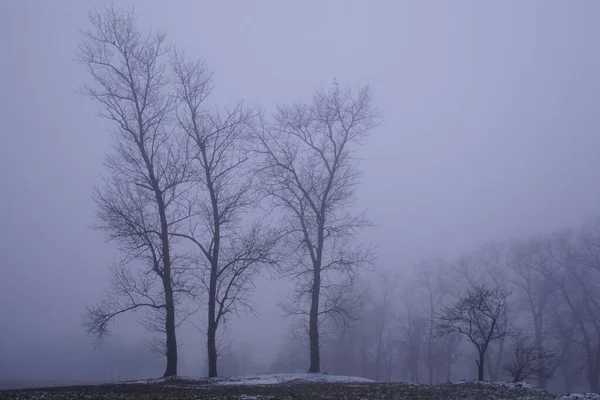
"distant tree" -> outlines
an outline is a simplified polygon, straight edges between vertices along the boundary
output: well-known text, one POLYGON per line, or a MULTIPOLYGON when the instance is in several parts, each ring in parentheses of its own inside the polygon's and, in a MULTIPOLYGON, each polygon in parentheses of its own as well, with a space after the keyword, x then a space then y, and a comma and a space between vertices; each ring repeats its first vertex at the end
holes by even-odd
MULTIPOLYGON (((553 258, 551 250, 551 242, 548 237, 541 236, 517 242, 509 250, 507 258, 507 265, 514 273, 511 282, 517 287, 524 298, 524 309, 530 313, 536 342, 535 348, 539 353, 538 357, 541 363, 545 361, 544 335, 546 319, 552 299, 556 294, 556 286, 547 276, 550 269, 554 268, 553 258)), ((545 389, 548 374, 536 374, 539 388, 545 389)))
POLYGON ((499 288, 489 289, 483 284, 470 289, 451 307, 443 307, 436 318, 436 331, 442 336, 458 334, 466 336, 477 349, 478 355, 476 362, 478 369, 478 381, 484 380, 484 364, 486 352, 493 341, 506 337, 509 331, 503 321, 506 316, 506 299, 510 294, 507 290, 499 288))
POLYGON ((538 340, 532 339, 521 332, 517 332, 514 336, 514 343, 510 351, 510 359, 503 367, 511 376, 515 382, 523 381, 532 378, 539 378, 543 376, 545 381, 551 377, 550 373, 551 367, 555 360, 556 356, 553 352, 546 350, 540 350, 538 340))
POLYGON ((459 359, 461 355, 460 349, 461 339, 461 335, 457 334, 452 335, 447 335, 443 337, 441 341, 438 341, 438 348, 442 358, 441 364, 445 367, 445 376, 446 382, 452 381, 453 367, 459 359))
POLYGON ((240 368, 239 375, 247 375, 251 373, 255 373, 256 357, 255 351, 253 345, 251 341, 244 341, 238 346, 237 351, 239 355, 240 364, 240 368))
POLYGON ((426 314, 425 316, 414 303, 420 303, 420 299, 412 296, 417 292, 409 289, 405 291, 410 295, 405 301, 405 312, 399 316, 399 320, 402 334, 399 340, 403 353, 404 369, 408 370, 410 374, 409 380, 414 383, 420 383, 420 367, 424 343, 428 327, 426 314))
MULTIPOLYGON (((374 297, 372 307, 373 316, 375 320, 373 326, 375 330, 374 334, 376 338, 375 353, 375 371, 374 375, 376 380, 381 380, 381 370, 386 368, 384 361, 388 360, 394 347, 391 344, 391 338, 389 334, 392 317, 392 307, 394 293, 397 289, 398 284, 398 280, 396 276, 391 276, 386 273, 381 273, 378 278, 379 284, 373 291, 372 297, 374 297)), ((387 367, 388 371, 392 367, 387 367)))
POLYGON ((581 378, 584 374, 577 370, 581 363, 582 358, 578 344, 574 341, 577 328, 577 324, 572 323, 571 316, 567 306, 562 302, 559 296, 554 303, 554 307, 552 307, 549 322, 549 332, 554 340, 556 348, 557 359, 555 363, 556 370, 559 371, 563 379, 563 392, 568 393, 572 393, 577 380, 581 378))
POLYGON ((116 316, 127 311, 149 308, 163 315, 167 364, 164 376, 177 375, 176 308, 176 295, 188 290, 185 268, 177 269, 172 252, 172 234, 177 228, 179 210, 176 204, 182 185, 188 178, 188 165, 184 147, 172 134, 168 123, 173 104, 166 90, 168 85, 166 56, 169 49, 164 44, 165 35, 160 33, 144 35, 137 27, 133 13, 122 13, 110 8, 103 13, 91 12, 89 18, 94 29, 85 32, 77 53, 78 60, 87 66, 95 84, 84 87, 84 91, 103 107, 100 115, 113 123, 114 129, 113 153, 107 157, 105 164, 109 172, 103 188, 96 192, 95 199, 99 209, 98 213, 99 227, 106 232, 108 238, 117 242, 125 256, 113 273, 110 292, 100 306, 89 309, 85 324, 89 332, 101 339, 106 335, 108 323, 116 316), (128 269, 141 265, 145 269, 134 273, 128 269))
POLYGON ((246 150, 250 138, 249 131, 258 115, 258 111, 246 107, 240 102, 233 109, 222 111, 206 109, 205 101, 212 89, 212 75, 202 61, 187 61, 181 53, 174 53, 172 64, 175 77, 175 89, 177 104, 177 119, 182 132, 190 142, 191 178, 193 184, 184 200, 189 214, 185 222, 188 231, 181 230, 173 235, 188 239, 198 250, 196 259, 201 285, 207 293, 208 322, 206 327, 209 377, 217 377, 217 331, 227 316, 240 310, 253 311, 247 295, 253 288, 253 278, 265 266, 273 266, 278 263, 277 252, 278 234, 259 223, 250 223, 243 219, 244 215, 256 209, 255 183, 248 171, 249 156, 246 150))
POLYGON ((440 337, 436 337, 435 326, 435 316, 448 293, 447 285, 442 275, 445 266, 441 260, 421 260, 414 268, 415 274, 417 278, 415 283, 416 285, 414 289, 418 292, 425 306, 424 311, 428 321, 427 331, 425 335, 426 359, 429 380, 429 384, 434 384, 434 371, 440 376, 440 369, 444 367, 439 358, 442 352, 439 348, 440 337))
POLYGON ((578 236, 569 231, 564 231, 554 234, 552 238, 552 245, 553 259, 559 268, 547 272, 547 276, 555 284, 564 304, 567 319, 566 323, 575 326, 572 337, 582 353, 583 367, 591 392, 600 393, 600 322, 600 297, 597 290, 600 285, 600 271, 597 267, 597 262, 600 258, 600 235, 596 236, 594 232, 598 228, 588 224, 578 236))
POLYGON ((316 91, 311 105, 297 104, 279 107, 272 124, 264 125, 257 133, 257 154, 262 157, 260 169, 263 187, 277 209, 282 211, 288 249, 294 251, 288 272, 297 286, 286 314, 308 316, 310 347, 310 373, 320 372, 319 337, 319 325, 323 319, 332 318, 342 322, 350 317, 349 307, 352 303, 347 296, 360 270, 371 263, 374 254, 371 248, 358 245, 355 241, 356 233, 370 224, 363 214, 353 215, 348 209, 355 199, 354 190, 361 175, 354 155, 355 149, 377 124, 377 114, 372 104, 370 88, 362 88, 355 94, 349 89, 340 89, 336 83, 332 89, 316 91), (304 304, 308 301, 308 312, 304 304))
POLYGON ((277 350, 273 361, 269 368, 269 373, 280 373, 284 372, 291 373, 297 373, 302 371, 302 369, 308 360, 306 349, 307 349, 307 344, 305 338, 299 338, 296 334, 295 326, 291 326, 285 334, 284 342, 277 350))
MULTIPOLYGON (((454 292, 454 296, 460 297, 464 286, 473 287, 484 285, 495 290, 502 291, 509 286, 509 282, 506 265, 506 254, 504 246, 494 241, 490 241, 476 247, 475 250, 464 256, 454 265, 453 272, 453 277, 457 284, 455 289, 450 290, 454 292)), ((505 337, 502 337, 491 343, 485 354, 486 373, 491 381, 496 381, 502 369, 504 352, 505 337)), ((508 329, 509 318, 508 309, 504 316, 499 322, 503 325, 502 329, 508 329)))

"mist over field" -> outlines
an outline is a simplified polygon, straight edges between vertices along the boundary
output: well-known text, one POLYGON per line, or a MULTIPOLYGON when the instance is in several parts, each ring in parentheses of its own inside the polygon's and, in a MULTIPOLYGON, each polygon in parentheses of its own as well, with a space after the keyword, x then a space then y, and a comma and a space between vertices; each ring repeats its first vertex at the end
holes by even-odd
POLYGON ((600 185, 600 111, 599 3, 593 1, 463 2, 227 2, 91 1, 13 1, 0 4, 0 30, 5 57, 1 67, 0 224, 0 388, 123 381, 165 376, 202 377, 317 372, 371 379, 433 384, 476 378, 493 381, 524 380, 553 392, 600 391, 600 185))

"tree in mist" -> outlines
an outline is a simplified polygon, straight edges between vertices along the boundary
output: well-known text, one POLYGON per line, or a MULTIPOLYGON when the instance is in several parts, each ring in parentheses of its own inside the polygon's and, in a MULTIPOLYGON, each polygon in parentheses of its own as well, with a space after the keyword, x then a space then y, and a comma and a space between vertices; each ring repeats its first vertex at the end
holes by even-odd
POLYGON ((406 312, 400 321, 404 332, 403 339, 400 340, 404 352, 403 356, 404 362, 404 368, 410 372, 410 380, 414 383, 420 383, 420 367, 423 349, 423 343, 427 330, 427 321, 426 316, 421 314, 414 305, 415 301, 412 299, 406 299, 406 312))
POLYGON ((600 218, 596 218, 582 228, 576 240, 575 246, 576 250, 576 260, 573 262, 569 247, 574 245, 568 239, 562 241, 563 245, 558 244, 563 256, 559 259, 571 274, 571 278, 577 282, 580 301, 586 315, 577 317, 578 322, 587 321, 580 325, 582 337, 587 329, 589 337, 584 339, 587 362, 587 377, 592 391, 600 394, 600 289, 600 243, 600 218), (587 324, 590 328, 583 328, 587 324))
POLYGON ((207 294, 208 321, 206 327, 209 377, 217 376, 217 362, 218 354, 216 342, 218 328, 222 325, 227 315, 241 310, 254 311, 249 303, 248 294, 253 287, 253 278, 263 267, 278 264, 276 252, 279 235, 258 222, 248 223, 248 214, 256 208, 257 200, 254 188, 255 182, 249 172, 247 149, 250 138, 249 131, 259 114, 255 109, 244 107, 242 101, 231 109, 222 111, 206 108, 205 101, 212 89, 212 74, 201 61, 189 61, 180 53, 174 53, 172 64, 175 78, 175 95, 177 102, 177 119, 181 130, 190 142, 191 176, 192 185, 184 201, 189 214, 184 228, 173 235, 188 239, 198 250, 196 262, 198 266, 201 285, 207 294))
POLYGON ((551 366, 555 360, 555 355, 553 352, 539 348, 539 342, 530 338, 521 332, 517 332, 513 337, 514 341, 513 345, 510 351, 510 358, 503 367, 512 377, 514 382, 523 381, 530 378, 539 378, 543 375, 544 381, 552 376, 549 373, 551 366))
POLYGON ((564 312, 561 318, 566 319, 561 323, 565 326, 573 326, 572 339, 581 351, 583 355, 585 375, 591 391, 595 393, 600 393, 600 323, 600 297, 597 292, 600 284, 600 271, 596 266, 596 261, 600 255, 600 243, 595 235, 597 220, 595 224, 587 225, 578 236, 569 231, 564 231, 554 234, 552 238, 552 245, 553 259, 558 267, 546 272, 556 286, 562 300, 564 312))
MULTIPOLYGON (((510 282, 519 289, 525 300, 523 308, 531 314, 530 319, 533 326, 535 341, 535 349, 538 353, 537 360, 542 364, 546 359, 545 355, 544 336, 545 326, 551 300, 556 292, 556 286, 547 277, 548 270, 553 268, 552 263, 551 240, 544 236, 539 236, 531 239, 519 241, 510 248, 506 265, 515 273, 510 282)), ((551 371, 534 374, 537 378, 539 387, 545 389, 547 379, 551 371)), ((518 342, 525 340, 518 336, 515 351, 520 350, 524 343, 518 342)), ((513 351, 514 363, 519 361, 513 351)), ((535 368, 544 369, 544 365, 540 365, 535 368)))
POLYGON ((462 355, 460 350, 461 340, 461 334, 455 334, 453 335, 446 335, 438 341, 437 349, 442 359, 441 365, 445 368, 445 378, 446 382, 451 382, 455 365, 462 355))
POLYGON ((186 289, 185 271, 174 269, 172 250, 171 235, 176 228, 178 217, 177 199, 180 193, 180 185, 188 179, 187 160, 183 146, 172 134, 167 124, 173 104, 167 92, 167 64, 165 58, 169 49, 164 44, 165 35, 160 33, 144 34, 137 27, 133 13, 120 13, 109 7, 104 13, 94 12, 89 15, 93 28, 85 33, 77 53, 78 60, 87 66, 94 83, 83 89, 102 106, 101 116, 112 122, 114 127, 113 151, 107 158, 105 164, 109 172, 103 188, 96 193, 95 200, 99 207, 98 218, 109 239, 117 242, 126 256, 114 273, 108 298, 97 307, 89 309, 86 327, 100 339, 106 334, 108 322, 121 313, 142 308, 149 308, 164 313, 164 327, 167 365, 164 376, 177 375, 176 309, 176 294, 186 289), (128 268, 137 263, 143 265, 143 271, 133 272, 128 268))
POLYGON ((581 365, 580 361, 585 358, 575 340, 576 324, 570 321, 568 308, 562 302, 558 296, 551 309, 549 321, 549 334, 553 340, 557 357, 554 369, 562 374, 564 393, 571 393, 578 378, 584 374, 581 370, 581 365))
POLYGON ((277 350, 274 357, 274 360, 269 368, 269 373, 280 373, 284 372, 289 373, 297 373, 302 371, 308 361, 307 352, 307 342, 304 337, 299 337, 294 326, 290 326, 290 328, 286 331, 283 343, 277 350))
MULTIPOLYGON (((448 296, 448 291, 446 287, 446 283, 441 273, 444 268, 443 262, 440 260, 431 261, 423 260, 416 265, 415 270, 417 277, 415 291, 420 294, 420 298, 426 306, 423 312, 427 317, 427 324, 428 324, 425 341, 427 370, 428 370, 429 384, 433 384, 435 372, 439 377, 440 369, 443 365, 440 361, 442 350, 440 345, 443 340, 436 335, 435 328, 435 316, 439 310, 443 301, 448 296)), ((452 359, 451 355, 448 355, 447 362, 452 359)))
POLYGON ((322 319, 331 318, 341 322, 350 316, 348 306, 353 303, 346 297, 361 268, 370 264, 373 254, 371 248, 358 245, 354 240, 357 232, 370 225, 363 214, 354 215, 348 210, 354 199, 354 190, 361 175, 354 154, 355 149, 376 125, 377 114, 372 105, 371 92, 368 87, 362 88, 355 94, 349 89, 340 89, 336 83, 332 89, 316 91, 310 105, 279 106, 273 123, 265 124, 256 136, 258 143, 256 151, 262 158, 261 172, 262 186, 276 208, 282 211, 288 249, 295 251, 289 263, 289 273, 296 285, 296 291, 288 309, 289 315, 307 315, 309 320, 310 356, 309 372, 320 372, 319 337, 319 326, 322 319), (305 300, 309 303, 307 312, 303 305, 305 300))
POLYGON ((480 285, 469 289, 452 307, 443 307, 436 319, 436 330, 441 336, 458 334, 466 336, 476 348, 478 355, 476 362, 478 369, 478 380, 482 381, 484 377, 484 368, 485 354, 490 344, 495 340, 503 338, 508 335, 508 330, 503 321, 506 315, 506 302, 509 292, 500 288, 490 289, 483 285, 480 285))
POLYGON ((374 324, 376 332, 375 363, 375 379, 379 381, 381 378, 380 374, 382 367, 387 370, 388 374, 391 374, 391 365, 388 363, 384 364, 384 360, 388 360, 392 356, 393 347, 391 344, 391 338, 389 330, 389 326, 392 319, 392 306, 394 292, 397 290, 398 282, 396 278, 382 272, 378 278, 379 284, 377 290, 378 298, 374 300, 373 309, 374 324))
MULTIPOLYGON (((455 282, 453 289, 449 279, 446 283, 455 297, 460 297, 464 286, 473 287, 484 285, 496 291, 503 292, 510 286, 506 266, 506 255, 505 246, 493 241, 489 241, 478 246, 472 251, 461 257, 454 265, 452 269, 452 277, 455 282)), ((486 371, 490 381, 496 381, 502 370, 505 341, 507 337, 503 336, 491 343, 485 354, 486 371)), ((506 312, 499 322, 503 325, 501 329, 507 330, 509 322, 508 306, 506 312)))

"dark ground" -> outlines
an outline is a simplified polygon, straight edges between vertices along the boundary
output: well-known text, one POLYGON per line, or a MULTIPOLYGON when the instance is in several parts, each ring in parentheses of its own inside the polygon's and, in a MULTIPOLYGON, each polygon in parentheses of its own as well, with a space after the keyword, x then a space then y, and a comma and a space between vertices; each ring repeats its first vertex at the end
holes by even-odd
POLYGON ((38 389, 29 389, 6 391, 0 391, 0 399, 41 399, 48 400, 61 399, 204 399, 322 399, 435 399, 555 399, 556 397, 543 391, 525 386, 517 386, 482 384, 472 382, 432 386, 397 383, 323 383, 289 382, 275 385, 231 386, 208 384, 208 381, 196 381, 175 380, 166 382, 147 384, 118 384, 91 386, 80 386, 38 389))

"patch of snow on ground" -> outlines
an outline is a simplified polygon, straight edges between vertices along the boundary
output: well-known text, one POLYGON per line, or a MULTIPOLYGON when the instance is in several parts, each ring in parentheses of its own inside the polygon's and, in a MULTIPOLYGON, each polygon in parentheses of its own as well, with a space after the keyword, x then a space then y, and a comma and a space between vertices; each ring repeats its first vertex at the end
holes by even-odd
POLYGON ((522 388, 535 390, 539 388, 526 382, 486 382, 476 381, 480 384, 486 384, 496 386, 500 386, 513 389, 514 388, 522 388))
MULTIPOLYGON (((529 390, 533 392, 544 392, 536 386, 525 382, 498 382, 478 381, 474 381, 461 381, 453 383, 455 384, 463 384, 470 383, 493 386, 497 386, 506 388, 511 389, 525 389, 529 390)), ((600 394, 590 393, 573 393, 568 395, 556 396, 556 400, 600 400, 600 394)))
POLYGON ((497 382, 473 380, 469 381, 465 380, 453 382, 451 383, 456 385, 463 384, 477 384, 491 386, 498 386, 510 389, 514 389, 518 388, 534 390, 539 390, 538 387, 526 382, 507 382, 497 381, 497 382))
POLYGON ((152 378, 151 379, 147 379, 131 381, 120 382, 123 384, 147 384, 162 383, 166 381, 168 379, 166 378, 152 378))
POLYGON ((215 379, 214 383, 221 385, 267 385, 278 384, 288 382, 308 382, 353 383, 371 383, 375 381, 364 378, 333 375, 321 374, 293 374, 279 374, 252 376, 241 377, 219 378, 215 379))
POLYGON ((585 393, 583 394, 574 394, 564 395, 557 398, 557 400, 600 400, 600 396, 599 394, 589 393, 585 393))

